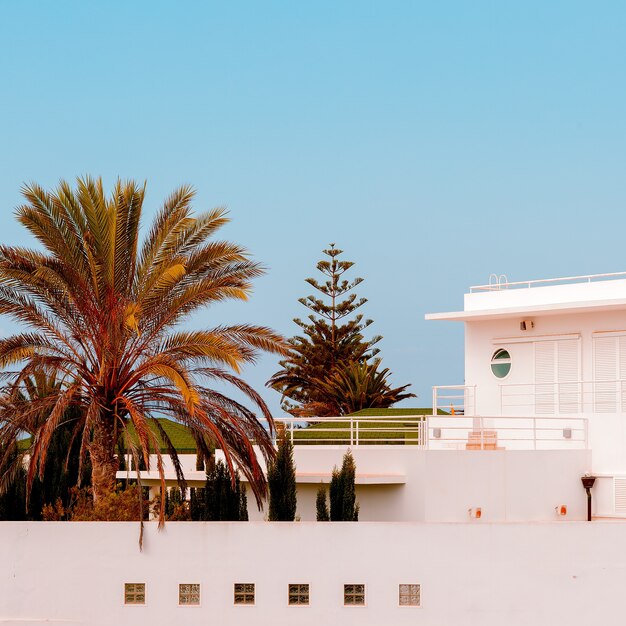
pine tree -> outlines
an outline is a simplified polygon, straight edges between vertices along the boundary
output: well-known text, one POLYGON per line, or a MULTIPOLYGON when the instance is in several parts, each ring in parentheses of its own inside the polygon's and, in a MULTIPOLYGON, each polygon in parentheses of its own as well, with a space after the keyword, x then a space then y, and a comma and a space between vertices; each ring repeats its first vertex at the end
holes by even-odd
POLYGON ((269 521, 294 521, 296 512, 296 484, 295 469, 293 457, 293 446, 284 427, 279 434, 277 454, 274 460, 270 460, 268 467, 269 507, 269 521))
POLYGON ((329 258, 317 262, 317 269, 324 277, 322 283, 311 277, 305 281, 316 290, 316 294, 299 299, 300 303, 311 311, 306 321, 297 318, 293 320, 304 333, 291 339, 289 356, 280 362, 282 369, 272 376, 267 385, 282 393, 285 400, 284 409, 295 415, 337 415, 345 412, 340 401, 335 394, 330 394, 321 387, 320 383, 333 375, 339 366, 352 362, 365 363, 379 352, 374 346, 382 337, 376 336, 367 341, 362 332, 373 323, 371 319, 364 319, 362 314, 355 312, 368 301, 364 298, 358 298, 353 289, 362 282, 362 278, 347 280, 343 275, 354 266, 354 262, 339 260, 343 251, 330 244, 329 248, 322 252, 329 258))
POLYGON ((316 497, 316 517, 317 521, 329 521, 330 519, 326 496, 326 489, 323 483, 321 483, 318 489, 316 497))

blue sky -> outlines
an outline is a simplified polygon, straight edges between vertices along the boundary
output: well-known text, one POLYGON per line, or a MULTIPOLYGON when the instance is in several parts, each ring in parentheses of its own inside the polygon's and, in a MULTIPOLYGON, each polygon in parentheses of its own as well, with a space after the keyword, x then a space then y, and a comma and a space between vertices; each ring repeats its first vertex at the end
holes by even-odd
MULTIPOLYGON (((306 313, 296 299, 311 292, 305 283, 326 244, 335 241, 365 280, 358 293, 370 299, 363 312, 375 320, 372 331, 383 335, 382 355, 397 385, 411 382, 420 399, 408 404, 429 406, 431 385, 462 383, 463 331, 459 325, 423 321, 424 312, 459 309, 467 286, 487 282, 490 272, 505 273, 512 280, 626 270, 625 232, 626 228, 626 4, 619 2, 196 2, 4 2, 0 8, 0 236, 4 242, 27 242, 12 216, 24 180, 48 185, 86 173, 103 176, 109 186, 118 176, 148 181, 147 218, 179 183, 191 183, 198 189, 197 209, 226 205, 233 220, 223 234, 243 244, 268 268, 249 303, 216 306, 193 321, 202 325, 244 321, 267 324, 290 336, 297 330, 291 319, 306 313)), ((275 359, 265 358, 245 375, 258 388, 277 369, 275 359)), ((276 393, 263 392, 273 409, 279 407, 276 393)), ((6 320, 0 320, 3 334, 14 329, 6 320)))

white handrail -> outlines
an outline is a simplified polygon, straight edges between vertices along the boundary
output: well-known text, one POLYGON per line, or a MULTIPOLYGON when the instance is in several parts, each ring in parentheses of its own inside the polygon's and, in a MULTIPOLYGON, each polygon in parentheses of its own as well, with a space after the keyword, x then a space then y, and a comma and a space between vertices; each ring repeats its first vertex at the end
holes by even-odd
POLYGON ((371 445, 405 445, 420 449, 473 449, 465 446, 477 438, 482 449, 537 449, 588 448, 588 424, 586 418, 574 415, 562 416, 525 414, 520 416, 507 416, 448 414, 440 415, 357 416, 304 418, 287 417, 276 420, 288 428, 294 445, 327 445, 360 447, 371 445))
POLYGON ((526 414, 531 413, 544 415, 551 413, 557 415, 610 413, 626 413, 626 379, 613 379, 609 380, 596 380, 538 383, 503 383, 499 384, 500 394, 500 414, 511 414, 511 411, 520 411, 526 414))
POLYGON ((613 272, 615 273, 594 274, 544 279, 538 279, 526 281, 522 281, 498 283, 492 283, 481 285, 470 286, 470 293, 477 291, 496 291, 505 288, 516 288, 525 287, 530 288, 534 286, 543 285, 552 283, 573 282, 591 282, 595 280, 607 279, 626 278, 626 272, 613 272))

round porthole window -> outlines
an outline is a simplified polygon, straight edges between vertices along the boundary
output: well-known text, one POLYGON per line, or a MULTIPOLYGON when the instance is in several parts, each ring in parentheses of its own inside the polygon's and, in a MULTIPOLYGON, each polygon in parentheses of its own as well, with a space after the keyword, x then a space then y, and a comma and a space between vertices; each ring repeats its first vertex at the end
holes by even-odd
POLYGON ((511 369, 511 358, 509 352, 503 349, 499 349, 493 354, 491 362, 491 369, 494 375, 498 378, 505 378, 509 373, 511 369))

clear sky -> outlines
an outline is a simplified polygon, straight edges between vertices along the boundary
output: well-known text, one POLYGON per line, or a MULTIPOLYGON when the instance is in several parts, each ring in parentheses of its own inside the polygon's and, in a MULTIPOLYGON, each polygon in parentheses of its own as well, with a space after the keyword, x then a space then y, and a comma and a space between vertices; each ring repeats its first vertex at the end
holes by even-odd
MULTIPOLYGON (((177 184, 192 183, 198 190, 196 207, 229 206, 232 221, 223 234, 247 247, 268 269, 248 304, 217 305, 192 322, 204 325, 243 321, 270 325, 289 336, 297 330, 291 319, 306 313, 296 299, 311 292, 305 283, 326 244, 335 241, 365 280, 358 292, 369 299, 363 313, 375 320, 372 331, 383 335, 382 355, 396 385, 411 382, 420 399, 407 404, 429 407, 431 385, 463 383, 463 342, 460 324, 423 321, 424 312, 459 309, 468 285, 486 283, 491 272, 504 273, 512 280, 626 270, 626 4, 622 2, 531 1, 519 2, 364 2, 147 2, 40 1, 0 2, 0 239, 4 242, 27 242, 12 216, 22 182, 33 180, 45 186, 86 173, 103 176, 109 187, 118 176, 148 181, 147 218, 177 184)), ((276 368, 275 359, 265 358, 245 375, 259 389, 276 368)), ((275 410, 279 405, 277 393, 265 389, 264 396, 275 410)), ((6 320, 0 320, 0 333, 14 330, 6 320)))

